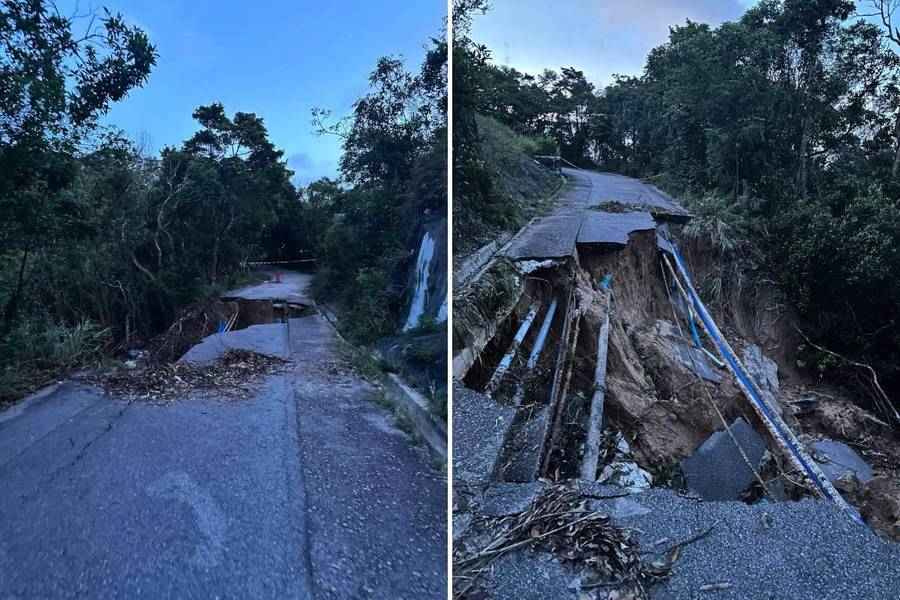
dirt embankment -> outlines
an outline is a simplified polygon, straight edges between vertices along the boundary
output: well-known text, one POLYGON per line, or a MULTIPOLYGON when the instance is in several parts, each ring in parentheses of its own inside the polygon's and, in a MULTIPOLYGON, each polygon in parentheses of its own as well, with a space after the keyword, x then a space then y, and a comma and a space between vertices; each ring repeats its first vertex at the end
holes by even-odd
MULTIPOLYGON (((527 272, 512 273, 500 262, 457 300, 464 325, 454 333, 457 358, 467 357, 464 385, 517 412, 499 456, 494 477, 501 481, 529 482, 539 477, 561 480, 576 479, 584 456, 597 356, 598 336, 607 301, 611 303, 605 393, 604 437, 599 472, 616 457, 616 439, 623 439, 629 459, 651 474, 654 485, 685 487, 681 464, 714 434, 740 418, 751 425, 770 447, 765 459, 753 467, 780 499, 795 499, 811 493, 789 461, 777 451, 731 374, 696 346, 690 332, 687 310, 662 261, 654 231, 632 233, 626 247, 582 246, 573 260, 534 266, 527 272), (524 363, 538 341, 538 330, 555 298, 559 308, 548 331, 547 347, 558 349, 571 343, 572 352, 566 361, 556 362, 556 354, 546 352, 530 367, 524 363), (498 369, 515 336, 536 306, 533 325, 521 340, 518 355, 496 382, 498 369)), ((851 446, 872 468, 872 480, 860 481, 851 477, 835 482, 840 491, 878 532, 900 540, 900 446, 895 432, 843 391, 823 388, 796 367, 797 337, 790 312, 780 303, 774 288, 734 289, 710 306, 716 321, 764 394, 770 394, 776 409, 809 448, 818 440, 835 440, 851 446)), ((699 248, 688 244, 687 259, 698 287, 719 274, 699 248)), ((760 497, 764 489, 754 483, 743 496, 749 502, 760 497)), ((700 331, 699 339, 712 355, 713 346, 700 331)))

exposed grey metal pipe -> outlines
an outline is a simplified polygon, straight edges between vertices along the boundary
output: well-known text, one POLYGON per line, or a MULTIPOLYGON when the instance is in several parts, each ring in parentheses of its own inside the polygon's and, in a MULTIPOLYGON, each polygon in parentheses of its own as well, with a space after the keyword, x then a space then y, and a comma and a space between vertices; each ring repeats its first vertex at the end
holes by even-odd
POLYGON ((526 336, 540 308, 540 304, 536 303, 531 305, 530 309, 526 317, 520 325, 507 351, 501 360, 486 387, 486 393, 491 394, 500 383, 504 375, 511 365, 517 353, 519 347, 526 336))
POLYGON ((581 478, 590 481, 595 481, 599 458, 600 442, 604 411, 606 370, 607 366, 609 327, 609 303, 607 303, 604 320, 601 326, 598 338, 598 348, 594 381, 594 391, 592 396, 585 452, 581 467, 581 478))
POLYGON ((535 367, 542 351, 558 305, 558 300, 554 298, 544 318, 533 348, 531 353, 527 362, 527 367, 529 371, 535 367))

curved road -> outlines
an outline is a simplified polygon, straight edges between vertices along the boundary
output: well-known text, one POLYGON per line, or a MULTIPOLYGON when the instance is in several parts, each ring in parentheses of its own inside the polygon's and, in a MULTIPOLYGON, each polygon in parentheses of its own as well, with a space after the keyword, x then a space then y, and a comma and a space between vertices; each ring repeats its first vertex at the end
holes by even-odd
POLYGON ((446 479, 373 402, 376 389, 340 367, 332 330, 319 316, 291 320, 289 342, 293 362, 287 371, 262 379, 251 398, 238 400, 198 394, 162 407, 112 398, 70 381, 25 401, 0 414, 0 598, 444 598, 446 593, 446 479))

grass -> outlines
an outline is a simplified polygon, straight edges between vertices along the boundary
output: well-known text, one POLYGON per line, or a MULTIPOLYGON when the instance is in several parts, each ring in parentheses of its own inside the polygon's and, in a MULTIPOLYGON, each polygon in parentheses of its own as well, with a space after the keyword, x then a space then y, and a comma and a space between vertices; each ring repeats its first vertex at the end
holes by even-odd
POLYGON ((533 161, 532 155, 546 153, 549 141, 539 138, 533 138, 519 134, 494 119, 478 114, 476 118, 480 137, 480 154, 484 170, 490 180, 490 192, 483 198, 461 197, 454 204, 454 242, 457 256, 463 256, 497 237, 498 233, 517 230, 532 217, 542 213, 552 206, 555 195, 562 187, 562 178, 533 161))

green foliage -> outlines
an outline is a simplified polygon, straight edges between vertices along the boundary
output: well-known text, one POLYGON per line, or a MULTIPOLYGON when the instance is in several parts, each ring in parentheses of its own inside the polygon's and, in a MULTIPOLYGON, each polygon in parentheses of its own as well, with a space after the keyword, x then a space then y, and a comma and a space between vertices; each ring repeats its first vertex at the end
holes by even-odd
MULTIPOLYGON (((467 26, 455 44, 455 93, 466 96, 455 104, 455 118, 469 127, 455 130, 457 205, 470 206, 477 218, 494 219, 504 206, 491 207, 497 183, 484 154, 477 153, 480 128, 491 128, 475 115, 487 115, 522 135, 552 137, 568 161, 649 179, 688 200, 695 218, 684 233, 712 253, 720 268, 712 272, 703 293, 723 301, 741 290, 742 278, 764 272, 799 310, 817 343, 872 364, 895 391, 900 389, 900 316, 898 312, 900 177, 900 61, 889 39, 897 34, 853 15, 854 3, 847 0, 762 0, 737 20, 715 27, 689 21, 671 28, 667 42, 649 52, 641 77, 619 77, 604 90, 594 89, 582 73, 570 67, 531 75, 492 64, 490 50, 469 38, 467 26)), ((486 6, 476 1, 464 24, 486 6)), ((460 213, 454 213, 458 230, 472 230, 460 226, 460 213)))
POLYGON ((108 110, 110 103, 120 100, 132 89, 143 85, 156 61, 156 52, 143 31, 125 24, 121 16, 106 13, 95 28, 93 18, 82 35, 73 33, 77 20, 61 17, 53 5, 43 0, 6 0, 0 7, 0 173, 0 250, 18 262, 18 273, 4 302, 0 333, 9 332, 23 300, 26 271, 33 256, 43 251, 61 235, 71 238, 85 233, 84 206, 67 191, 79 171, 73 153, 78 144, 96 128, 97 118, 108 110))
POLYGON ((353 115, 347 120, 327 125, 328 112, 317 108, 312 115, 321 132, 339 135, 344 141, 341 168, 344 180, 353 188, 326 179, 314 183, 303 192, 305 214, 310 223, 319 266, 312 291, 319 300, 335 303, 340 309, 344 333, 357 343, 370 343, 381 337, 395 333, 408 302, 406 295, 406 275, 416 257, 407 251, 421 238, 420 224, 432 218, 440 218, 446 206, 447 129, 446 124, 446 75, 447 49, 444 40, 434 40, 418 74, 406 72, 400 60, 383 57, 370 77, 370 91, 355 103, 353 115))
POLYGON ((99 360, 111 340, 110 331, 90 321, 83 321, 70 325, 49 321, 47 314, 18 321, 13 329, 0 340, 0 353, 4 358, 0 365, 0 404, 30 391, 39 385, 48 383, 52 375, 60 369, 67 370, 99 360))

